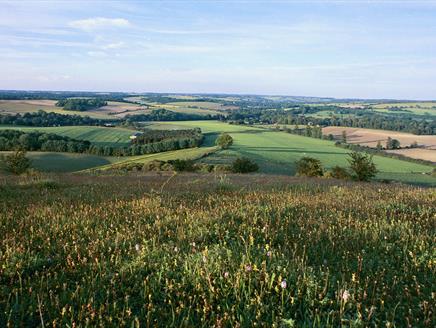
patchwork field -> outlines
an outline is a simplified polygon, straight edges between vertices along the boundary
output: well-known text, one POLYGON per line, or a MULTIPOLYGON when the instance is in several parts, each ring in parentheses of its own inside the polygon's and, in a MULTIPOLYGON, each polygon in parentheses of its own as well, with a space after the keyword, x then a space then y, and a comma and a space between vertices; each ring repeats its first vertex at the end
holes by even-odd
MULTIPOLYGON (((185 128, 200 127, 204 133, 207 133, 206 140, 206 146, 212 146, 216 137, 222 132, 228 132, 234 139, 234 145, 228 150, 219 151, 203 159, 204 162, 219 163, 227 163, 239 156, 246 156, 251 158, 259 164, 261 172, 273 174, 295 174, 295 162, 303 156, 310 156, 320 159, 326 168, 330 168, 336 165, 344 166, 348 165, 348 151, 335 146, 334 142, 295 135, 282 132, 269 131, 259 128, 242 126, 210 121, 192 121, 190 122, 160 122, 155 125, 158 129, 167 126, 173 128, 185 128)), ((434 167, 380 156, 374 156, 374 160, 380 172, 377 177, 381 179, 392 179, 408 183, 425 180, 424 184, 436 186, 436 178, 422 174, 431 172, 434 167)), ((148 126, 153 127, 154 123, 148 126)))
POLYGON ((26 132, 31 131, 39 131, 48 133, 52 133, 81 140, 87 140, 96 145, 103 146, 110 146, 114 147, 125 146, 130 143, 129 137, 137 131, 121 128, 93 126, 76 126, 54 127, 29 127, 7 126, 0 126, 0 129, 12 129, 26 132))
POLYGON ((342 127, 331 126, 323 128, 323 135, 333 134, 336 138, 340 139, 343 131, 346 131, 348 143, 366 145, 364 146, 375 147, 379 141, 385 146, 388 137, 390 137, 399 140, 402 147, 409 146, 416 141, 421 146, 423 146, 427 149, 431 149, 436 150, 436 136, 431 135, 416 135, 409 133, 383 130, 358 128, 342 127))
POLYGON ((390 103, 374 104, 369 107, 379 112, 385 112, 403 114, 428 115, 431 116, 436 116, 436 102, 406 102, 402 103, 401 102, 397 103, 390 103))

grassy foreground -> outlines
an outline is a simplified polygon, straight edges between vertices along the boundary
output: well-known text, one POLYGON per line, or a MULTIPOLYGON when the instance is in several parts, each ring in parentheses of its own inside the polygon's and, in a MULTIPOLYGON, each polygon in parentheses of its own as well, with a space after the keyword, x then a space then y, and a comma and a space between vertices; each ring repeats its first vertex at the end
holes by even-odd
POLYGON ((347 184, 335 185, 334 181, 312 180, 260 175, 248 176, 179 175, 169 178, 164 176, 98 177, 67 176, 45 180, 29 180, 22 178, 0 178, 0 326, 56 326, 60 327, 115 326, 144 327, 150 326, 215 327, 287 326, 304 327, 434 327, 435 279, 436 254, 434 247, 436 228, 436 190, 372 184, 347 184))

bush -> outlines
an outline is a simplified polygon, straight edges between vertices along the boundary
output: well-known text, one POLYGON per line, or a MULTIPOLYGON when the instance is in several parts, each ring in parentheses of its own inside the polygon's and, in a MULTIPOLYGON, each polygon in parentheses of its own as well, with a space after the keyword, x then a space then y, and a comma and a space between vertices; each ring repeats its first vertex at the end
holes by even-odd
POLYGON ((314 177, 323 176, 323 168, 320 160, 310 157, 304 157, 297 161, 296 163, 297 171, 297 175, 301 176, 305 176, 314 177))
POLYGON ((2 160, 3 167, 5 171, 18 175, 24 173, 29 168, 31 163, 30 161, 26 156, 26 152, 24 151, 17 151, 9 155, 4 156, 2 160))
POLYGON ((172 160, 167 162, 172 165, 175 171, 180 172, 191 172, 195 171, 194 161, 192 160, 185 160, 175 159, 177 160, 172 160))
POLYGON ((338 179, 344 179, 344 180, 352 178, 351 177, 351 176, 347 169, 343 167, 338 166, 334 166, 331 170, 330 172, 330 176, 333 178, 338 179))
POLYGON ((244 158, 238 158, 232 163, 231 168, 231 172, 236 173, 247 173, 254 172, 258 171, 259 168, 257 164, 251 160, 243 157, 244 158))
POLYGON ((233 139, 230 135, 226 133, 222 133, 216 140, 216 145, 221 147, 222 149, 226 149, 230 147, 233 143, 233 139))
POLYGON ((360 181, 368 181, 376 175, 378 171, 375 165, 371 156, 365 153, 355 152, 350 153, 350 159, 348 160, 350 164, 350 168, 353 173, 353 179, 360 181))

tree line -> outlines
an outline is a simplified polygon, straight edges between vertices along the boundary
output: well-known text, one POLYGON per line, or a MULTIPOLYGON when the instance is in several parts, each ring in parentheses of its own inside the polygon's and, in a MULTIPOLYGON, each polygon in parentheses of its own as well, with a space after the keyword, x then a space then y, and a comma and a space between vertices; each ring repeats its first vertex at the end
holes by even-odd
POLYGON ((107 105, 107 101, 97 98, 68 98, 66 99, 62 99, 58 101, 55 105, 58 107, 63 107, 64 110, 68 110, 85 111, 105 106, 107 105))
POLYGON ((113 121, 102 120, 93 118, 86 116, 65 114, 61 114, 39 110, 38 112, 12 115, 0 115, 0 124, 5 125, 35 126, 41 127, 62 126, 74 126, 89 125, 93 126, 102 125, 113 121))
POLYGON ((179 130, 179 133, 169 133, 163 136, 160 130, 151 131, 151 133, 155 132, 159 136, 153 139, 148 132, 148 139, 139 142, 134 140, 131 145, 124 147, 101 146, 92 144, 88 141, 75 139, 50 133, 38 132, 25 132, 17 130, 0 130, 0 151, 9 151, 13 150, 34 151, 60 152, 81 153, 86 153, 103 156, 130 156, 155 153, 173 150, 196 147, 200 146, 203 140, 203 136, 200 129, 194 129, 190 130, 179 130))
POLYGON ((163 109, 157 109, 148 114, 125 115, 125 124, 129 124, 134 122, 153 121, 180 121, 203 120, 216 120, 221 119, 225 116, 219 115, 209 115, 211 114, 203 115, 183 113, 174 112, 169 110, 163 109))
POLYGON ((322 127, 329 126, 340 126, 389 130, 407 132, 419 135, 429 135, 436 134, 436 120, 429 120, 425 118, 419 118, 412 116, 398 115, 392 116, 372 113, 363 113, 353 116, 334 116, 322 118, 300 115, 294 115, 288 111, 282 110, 260 110, 256 109, 246 110, 237 110, 232 112, 227 116, 226 120, 232 122, 240 124, 252 124, 256 123, 265 124, 280 124, 303 125, 318 125, 322 127))

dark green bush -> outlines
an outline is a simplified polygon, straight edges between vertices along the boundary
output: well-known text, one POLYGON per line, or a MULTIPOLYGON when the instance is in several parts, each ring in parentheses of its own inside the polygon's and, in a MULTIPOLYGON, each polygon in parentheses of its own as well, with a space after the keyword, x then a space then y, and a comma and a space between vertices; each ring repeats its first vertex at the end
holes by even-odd
POLYGON ((241 157, 243 158, 238 158, 232 163, 231 168, 231 172, 236 173, 247 173, 254 172, 258 171, 259 168, 257 164, 251 160, 247 158, 241 157))
POLYGON ((323 168, 320 160, 310 157, 303 157, 298 161, 297 160, 296 165, 297 175, 301 176, 305 176, 314 177, 323 176, 323 168))

